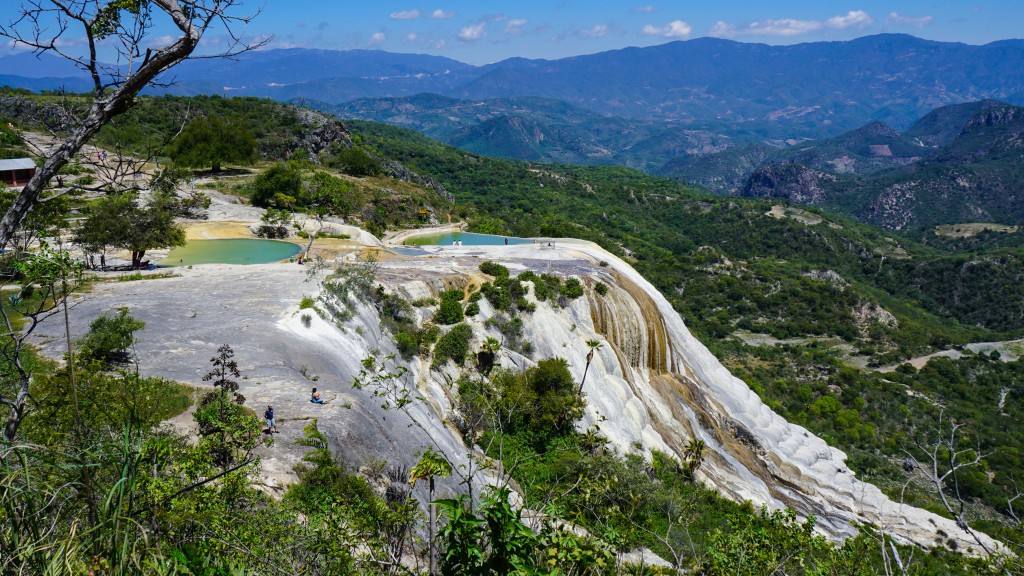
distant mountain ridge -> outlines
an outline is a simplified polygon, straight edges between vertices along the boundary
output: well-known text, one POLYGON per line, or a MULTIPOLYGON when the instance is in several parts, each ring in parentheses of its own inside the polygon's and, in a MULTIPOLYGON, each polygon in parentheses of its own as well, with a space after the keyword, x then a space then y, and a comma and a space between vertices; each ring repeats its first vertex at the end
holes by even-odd
POLYGON ((878 123, 801 149, 795 148, 774 155, 747 178, 739 194, 750 197, 773 197, 834 208, 883 227, 896 230, 940 224, 981 221, 1009 224, 1024 224, 1024 108, 990 100, 940 108, 922 118, 902 135, 878 123))
MULTIPOLYGON (((240 56, 237 61, 200 60, 188 62, 173 71, 178 84, 168 91, 181 94, 216 93, 250 95, 279 99, 314 98, 334 105, 360 98, 399 97, 428 92, 461 99, 478 100, 527 96, 561 100, 599 114, 635 119, 693 124, 700 128, 709 123, 784 125, 795 136, 819 137, 880 120, 901 130, 930 110, 943 105, 992 98, 1024 104, 1024 40, 1007 40, 980 46, 928 41, 905 35, 883 34, 842 42, 821 42, 776 46, 704 38, 553 60, 510 59, 486 66, 473 66, 442 57, 363 50, 342 52, 299 49, 258 51, 240 56)), ((38 86, 16 55, 0 58, 0 73, 14 86, 20 80, 38 86)), ((52 77, 56 66, 45 62, 38 67, 41 76, 52 77)))

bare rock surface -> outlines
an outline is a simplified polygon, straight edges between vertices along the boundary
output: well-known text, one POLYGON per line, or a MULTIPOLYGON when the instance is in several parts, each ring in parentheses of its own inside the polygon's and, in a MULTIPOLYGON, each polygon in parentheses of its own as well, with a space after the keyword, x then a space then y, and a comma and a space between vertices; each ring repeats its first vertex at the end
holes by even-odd
MULTIPOLYGON (((658 450, 679 456, 690 438, 704 439, 710 451, 700 478, 729 497, 817 516, 819 529, 834 537, 852 536, 858 523, 872 523, 901 541, 933 546, 942 531, 962 549, 976 551, 978 545, 952 522, 931 513, 891 501, 874 486, 857 480, 845 463, 845 454, 771 411, 745 383, 736 378, 692 335, 667 300, 629 265, 590 242, 560 240, 552 243, 504 246, 428 247, 418 257, 393 256, 380 261, 376 279, 388 289, 412 299, 436 294, 446 288, 485 281, 477 266, 486 259, 503 263, 515 273, 524 270, 581 278, 588 293, 563 308, 542 301, 533 314, 524 315, 526 338, 535 348, 530 358, 506 352, 500 362, 521 367, 544 357, 564 357, 575 377, 582 377, 589 338, 602 340, 583 388, 589 405, 581 426, 597 426, 621 452, 638 443, 645 451, 658 450), (610 288, 602 297, 592 287, 599 280, 610 288)), ((351 386, 365 356, 395 353, 391 336, 382 332, 375 309, 359 303, 354 318, 340 324, 312 313, 307 327, 297 306, 300 299, 317 291, 300 265, 287 263, 246 266, 210 265, 181 270, 179 278, 98 284, 75 303, 72 332, 79 337, 94 317, 124 305, 147 324, 137 348, 142 372, 198 385, 218 345, 231 344, 244 377, 240 390, 259 415, 269 402, 275 406, 281 431, 272 447, 260 449, 263 459, 260 482, 272 494, 294 479, 292 469, 304 452, 294 442, 306 424, 315 418, 336 452, 353 466, 380 460, 411 466, 428 446, 435 446, 465 475, 471 452, 449 422, 453 407, 449 377, 458 375, 453 365, 436 372, 417 359, 406 365, 410 372, 400 383, 418 400, 406 410, 382 410, 380 398, 351 386), (327 405, 311 405, 308 394, 314 385, 324 393, 327 405)), ((45 354, 60 358, 62 326, 54 322, 42 325, 39 342, 45 354)), ((468 320, 474 329, 473 350, 488 336, 501 336, 483 323, 493 312, 483 299, 480 314, 468 320)), ((456 478, 443 483, 440 498, 460 489, 456 478)), ((475 485, 494 482, 494 476, 473 472, 475 485)), ((429 318, 430 308, 422 308, 421 319, 429 318)))

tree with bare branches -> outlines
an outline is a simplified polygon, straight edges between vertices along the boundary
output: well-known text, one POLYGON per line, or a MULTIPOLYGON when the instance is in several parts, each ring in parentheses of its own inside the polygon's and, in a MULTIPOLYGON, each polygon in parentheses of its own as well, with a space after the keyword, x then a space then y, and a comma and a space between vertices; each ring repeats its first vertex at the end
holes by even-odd
POLYGON ((963 441, 965 424, 960 423, 940 412, 935 428, 918 437, 913 448, 903 450, 908 457, 905 466, 911 469, 917 468, 932 486, 943 507, 961 529, 969 535, 989 556, 995 552, 990 542, 968 524, 966 513, 966 499, 961 493, 959 474, 970 468, 981 466, 985 458, 991 455, 991 452, 983 452, 979 446, 965 447, 963 441))
MULTIPOLYGON (((71 117, 69 129, 47 156, 43 164, 15 199, 0 222, 0 246, 6 246, 32 208, 61 196, 61 192, 45 194, 50 181, 68 164, 103 126, 130 107, 135 96, 146 86, 164 84, 166 72, 186 59, 234 56, 261 46, 268 40, 245 42, 240 33, 256 14, 240 15, 241 0, 23 0, 7 23, 0 24, 0 35, 20 47, 66 59, 88 74, 92 82, 92 102, 83 118, 71 117), (226 50, 213 54, 195 54, 201 38, 215 31, 229 38, 226 50), (176 31, 171 40, 156 47, 149 47, 156 39, 156 31, 169 25, 176 31), (85 53, 81 54, 68 47, 68 39, 84 37, 85 53)), ((117 176, 129 177, 129 170, 119 170, 117 176)))

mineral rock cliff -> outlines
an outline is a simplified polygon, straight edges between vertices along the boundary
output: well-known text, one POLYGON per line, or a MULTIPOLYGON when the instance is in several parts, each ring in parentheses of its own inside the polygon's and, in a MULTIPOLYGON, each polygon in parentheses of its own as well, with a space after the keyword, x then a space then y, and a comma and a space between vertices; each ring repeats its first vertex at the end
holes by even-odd
MULTIPOLYGON (((819 529, 837 538, 854 534, 858 523, 872 523, 903 541, 932 546, 943 532, 962 549, 978 551, 976 543, 952 522, 925 511, 891 501, 874 486, 859 481, 845 464, 845 454, 773 412, 693 337, 668 301, 630 266, 593 244, 578 241, 558 241, 551 248, 544 244, 486 247, 429 246, 421 255, 382 258, 375 279, 387 289, 413 299, 436 294, 447 288, 484 282, 478 267, 483 260, 499 261, 515 273, 526 269, 580 278, 587 286, 586 295, 563 308, 539 302, 535 313, 524 315, 526 338, 535 347, 530 359, 509 351, 501 362, 522 367, 534 359, 563 356, 576 376, 582 376, 589 338, 602 340, 583 388, 589 406, 582 426, 596 425, 623 452, 638 442, 645 451, 658 450, 679 456, 690 438, 702 438, 710 449, 700 479, 729 497, 817 516, 819 529), (610 288, 603 297, 592 289, 598 280, 610 288)), ((263 455, 263 483, 272 491, 291 479, 291 468, 301 457, 301 449, 292 444, 305 422, 315 418, 342 456, 355 463, 381 458, 410 466, 419 452, 432 444, 466 474, 471 452, 454 428, 451 379, 458 371, 452 366, 433 372, 425 361, 413 360, 402 383, 419 400, 407 410, 382 410, 380 398, 350 385, 366 355, 394 353, 392 336, 382 332, 375 309, 360 303, 353 318, 337 323, 313 314, 307 327, 296 303, 314 287, 304 282, 304 270, 293 263, 252 266, 198 266, 177 277, 151 281, 101 284, 77 305, 73 332, 81 333, 96 314, 124 305, 148 324, 139 346, 140 364, 146 373, 198 384, 211 352, 221 343, 232 343, 245 378, 241 391, 255 408, 273 401, 284 433, 263 455), (318 385, 330 402, 322 407, 308 403, 309 387, 318 385)), ((469 320, 475 329, 473 346, 498 333, 482 324, 494 311, 481 299, 481 312, 469 320)), ((62 325, 43 325, 44 351, 60 357, 62 325)), ((478 485, 493 482, 495 473, 472 472, 478 485)), ((416 309, 421 321, 431 317, 431 308, 416 309)), ((440 495, 459 488, 451 481, 440 495)))

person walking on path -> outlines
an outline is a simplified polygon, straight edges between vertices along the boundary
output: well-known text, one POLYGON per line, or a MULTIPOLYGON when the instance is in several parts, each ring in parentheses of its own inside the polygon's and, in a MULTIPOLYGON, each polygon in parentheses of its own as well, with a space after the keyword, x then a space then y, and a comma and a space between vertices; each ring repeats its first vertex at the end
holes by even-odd
POLYGON ((274 412, 272 405, 268 405, 267 409, 264 415, 266 421, 268 433, 277 433, 278 431, 276 426, 276 422, 274 412))

